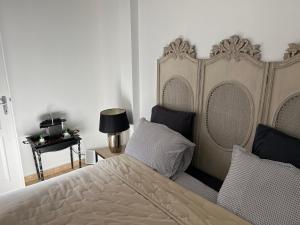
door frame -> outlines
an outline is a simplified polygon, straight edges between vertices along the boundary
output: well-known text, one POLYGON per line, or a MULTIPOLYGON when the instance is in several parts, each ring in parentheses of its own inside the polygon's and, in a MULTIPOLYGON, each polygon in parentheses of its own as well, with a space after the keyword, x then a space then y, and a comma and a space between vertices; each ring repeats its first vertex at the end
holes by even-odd
POLYGON ((15 169, 19 170, 18 171, 19 177, 18 179, 20 183, 20 187, 25 187, 24 173, 22 164, 20 148, 17 132, 16 124, 15 119, 13 106, 12 102, 11 91, 9 83, 7 68, 6 64, 4 47, 3 42, 1 30, 0 31, 0 60, 2 61, 3 69, 4 80, 5 84, 7 87, 7 100, 8 107, 10 111, 11 117, 13 136, 15 149, 17 158, 18 164, 15 169))

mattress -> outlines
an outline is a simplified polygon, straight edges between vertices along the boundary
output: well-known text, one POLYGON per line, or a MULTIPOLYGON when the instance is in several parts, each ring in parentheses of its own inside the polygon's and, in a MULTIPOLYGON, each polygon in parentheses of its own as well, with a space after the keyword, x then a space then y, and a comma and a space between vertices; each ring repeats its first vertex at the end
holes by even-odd
POLYGON ((200 181, 196 179, 190 175, 184 172, 181 173, 180 173, 174 178, 174 182, 195 193, 210 201, 214 203, 217 203, 218 192, 208 186, 200 181))
POLYGON ((201 225, 208 224, 223 225, 250 224, 221 207, 214 204, 162 176, 150 168, 126 154, 103 160, 93 166, 89 166, 55 178, 15 191, 0 196, 0 225, 15 225, 19 224, 26 225, 44 224, 51 225, 81 225, 86 224, 93 225, 100 224, 115 225, 122 224, 139 225, 143 224, 148 225, 158 224, 165 225, 201 225))

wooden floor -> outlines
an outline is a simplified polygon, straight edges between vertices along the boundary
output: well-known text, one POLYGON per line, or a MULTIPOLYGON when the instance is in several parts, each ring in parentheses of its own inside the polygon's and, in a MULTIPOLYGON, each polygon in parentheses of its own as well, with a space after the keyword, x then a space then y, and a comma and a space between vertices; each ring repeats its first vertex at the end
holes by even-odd
MULTIPOLYGON (((79 161, 74 161, 74 169, 72 169, 70 163, 69 164, 65 164, 61 166, 47 170, 44 171, 44 176, 45 180, 64 174, 77 169, 79 168, 79 161)), ((32 175, 27 176, 23 179, 25 179, 25 185, 27 186, 40 182, 38 179, 36 174, 32 174, 32 175)), ((82 167, 84 167, 88 165, 84 164, 84 160, 82 160, 82 167)))

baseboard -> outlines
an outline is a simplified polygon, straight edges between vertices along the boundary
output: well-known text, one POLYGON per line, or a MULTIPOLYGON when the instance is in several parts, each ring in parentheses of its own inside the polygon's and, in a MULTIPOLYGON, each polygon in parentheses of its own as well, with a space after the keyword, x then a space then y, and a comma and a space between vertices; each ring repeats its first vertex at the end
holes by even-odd
MULTIPOLYGON (((44 173, 44 178, 47 179, 53 177, 69 172, 73 170, 71 167, 71 163, 67 163, 57 167, 49 169, 43 171, 44 173)), ((37 175, 38 174, 33 174, 29 175, 24 177, 24 178, 26 186, 30 185, 39 181, 37 175)), ((78 169, 79 167, 79 160, 75 161, 74 162, 74 169, 78 169)), ((81 160, 82 162, 82 166, 85 166, 84 161, 85 160, 81 160)))

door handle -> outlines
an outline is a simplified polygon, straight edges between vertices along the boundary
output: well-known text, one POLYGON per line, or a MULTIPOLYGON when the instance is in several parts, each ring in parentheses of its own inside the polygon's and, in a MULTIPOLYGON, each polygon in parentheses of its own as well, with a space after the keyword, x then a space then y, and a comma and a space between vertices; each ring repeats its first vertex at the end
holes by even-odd
POLYGON ((5 96, 1 96, 0 101, 0 105, 2 105, 4 112, 5 115, 9 114, 8 113, 8 112, 7 97, 5 96))

